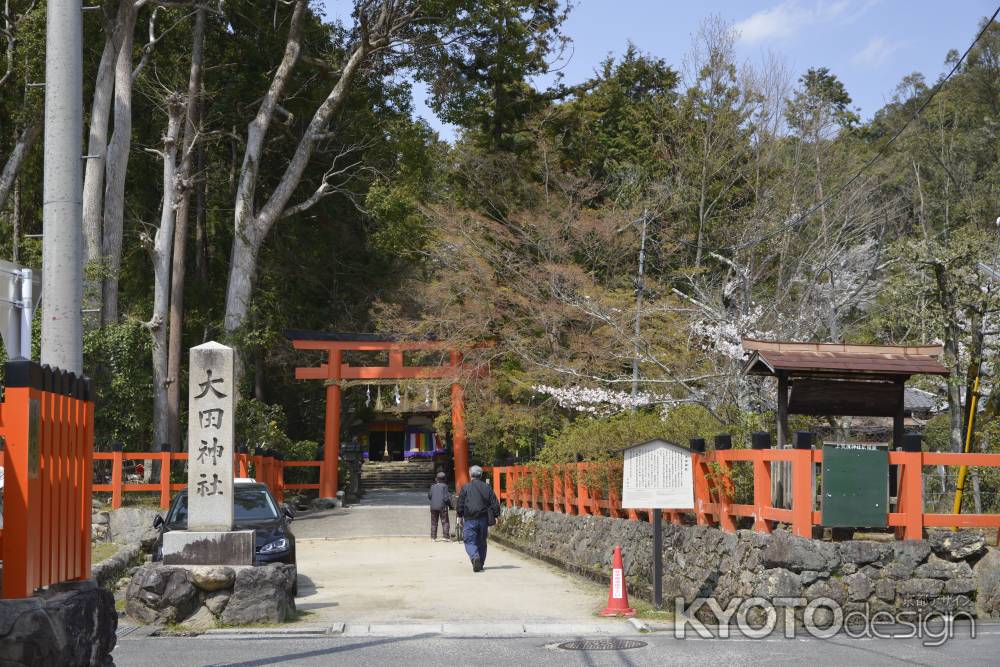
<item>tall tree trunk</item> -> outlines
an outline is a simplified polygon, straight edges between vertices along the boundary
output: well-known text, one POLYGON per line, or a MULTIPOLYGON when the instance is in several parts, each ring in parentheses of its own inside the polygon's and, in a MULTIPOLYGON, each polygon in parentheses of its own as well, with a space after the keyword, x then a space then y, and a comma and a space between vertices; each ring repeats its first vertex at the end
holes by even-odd
MULTIPOLYGON (((231 335, 243 325, 248 309, 260 244, 254 212, 254 201, 260 160, 266 136, 275 110, 284 92, 301 50, 300 42, 303 18, 308 3, 304 0, 297 0, 290 22, 289 32, 283 57, 255 117, 248 126, 246 146, 236 193, 234 216, 234 236, 225 306, 224 329, 231 335)), ((241 366, 237 360, 237 370, 241 366)))
POLYGON ((33 120, 30 124, 23 128, 19 135, 14 147, 8 156, 0 175, 0 210, 4 207, 6 201, 13 189, 16 180, 25 160, 41 134, 43 124, 40 118, 33 120))
POLYGON ((163 150, 163 193, 160 222, 155 236, 152 255, 154 280, 152 317, 147 324, 152 339, 153 401, 153 451, 162 451, 168 444, 167 391, 170 381, 168 372, 167 323, 170 294, 170 282, 171 258, 174 236, 175 206, 177 167, 177 142, 185 107, 183 96, 174 93, 167 99, 168 123, 163 150))
POLYGON ((298 52, 298 35, 296 30, 293 61, 289 62, 288 54, 292 51, 293 37, 289 36, 289 48, 257 116, 250 126, 235 208, 235 236, 227 292, 224 326, 227 333, 234 333, 244 324, 249 308, 260 247, 273 225, 284 213, 294 192, 301 180, 319 136, 324 133, 333 115, 346 99, 354 78, 366 56, 365 45, 357 45, 348 59, 335 86, 315 112, 277 186, 258 212, 252 212, 259 161, 270 120, 286 84, 298 52))
MULTIPOLYGON (((104 182, 108 144, 109 123, 115 80, 115 65, 122 42, 123 21, 126 17, 128 3, 122 2, 119 7, 118 20, 107 35, 96 75, 90 117, 87 153, 91 157, 86 161, 83 189, 83 214, 85 266, 98 262, 103 258, 102 239, 102 226, 104 182)), ((99 299, 99 294, 84 294, 88 300, 99 299)), ((100 304, 90 303, 89 308, 100 304)))
POLYGON ((206 10, 202 7, 197 10, 193 34, 192 58, 187 99, 181 161, 177 181, 177 207, 174 231, 170 294, 170 306, 167 378, 168 376, 167 399, 168 440, 171 451, 180 451, 180 379, 182 351, 183 315, 184 292, 186 265, 186 244, 191 195, 191 180, 194 144, 200 123, 201 87, 206 17, 206 10))
MULTIPOLYGON (((208 267, 209 261, 205 213, 206 213, 207 185, 207 179, 200 179, 196 182, 195 219, 195 273, 199 281, 204 284, 208 282, 208 267)), ((199 143, 196 148, 197 162, 197 173, 205 174, 205 155, 204 146, 199 143)))
POLYGON ((138 11, 133 3, 125 2, 126 7, 124 12, 122 40, 116 61, 114 77, 114 129, 107 152, 106 185, 104 200, 102 250, 106 264, 107 274, 104 279, 102 290, 102 324, 110 324, 118 321, 118 297, 119 275, 122 251, 125 181, 130 153, 132 122, 131 116, 132 104, 132 50, 134 30, 138 11))

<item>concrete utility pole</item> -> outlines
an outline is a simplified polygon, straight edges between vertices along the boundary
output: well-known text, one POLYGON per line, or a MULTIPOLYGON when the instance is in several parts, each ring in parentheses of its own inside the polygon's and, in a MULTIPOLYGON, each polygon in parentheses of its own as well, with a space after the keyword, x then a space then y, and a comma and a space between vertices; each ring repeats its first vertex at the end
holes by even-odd
POLYGON ((82 373, 82 12, 80 0, 49 0, 47 7, 43 187, 43 242, 41 362, 78 374, 82 373))
MULTIPOLYGON (((634 344, 634 354, 632 368, 631 396, 634 400, 638 396, 639 375, 639 365, 641 353, 641 318, 644 289, 644 277, 645 249, 648 220, 648 210, 644 210, 642 218, 641 240, 638 264, 638 273, 636 281, 636 310, 634 326, 635 339, 634 344)), ((634 404, 631 411, 637 411, 634 404)))

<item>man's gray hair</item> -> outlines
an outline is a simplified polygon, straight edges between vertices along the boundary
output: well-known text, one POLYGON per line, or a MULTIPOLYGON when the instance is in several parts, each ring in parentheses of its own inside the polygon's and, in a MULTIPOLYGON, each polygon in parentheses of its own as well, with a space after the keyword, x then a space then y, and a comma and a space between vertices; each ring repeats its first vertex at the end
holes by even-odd
POLYGON ((482 477, 483 471, 481 467, 477 465, 473 465, 475 466, 470 467, 469 472, 470 477, 479 479, 482 477))

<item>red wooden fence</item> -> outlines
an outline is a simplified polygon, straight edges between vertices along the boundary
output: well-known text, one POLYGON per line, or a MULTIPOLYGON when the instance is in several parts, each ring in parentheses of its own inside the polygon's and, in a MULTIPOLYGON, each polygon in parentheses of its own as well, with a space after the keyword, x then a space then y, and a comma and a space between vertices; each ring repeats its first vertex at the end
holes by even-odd
MULTIPOLYGON (((713 451, 702 454, 692 453, 695 507, 664 510, 672 522, 679 523, 683 514, 692 515, 697 525, 715 525, 727 532, 735 532, 740 517, 752 518, 755 531, 770 532, 778 522, 789 525, 795 535, 810 537, 814 526, 820 526, 821 516, 814 485, 816 465, 823 462, 823 450, 767 449, 713 451), (732 471, 733 462, 751 462, 753 474, 753 500, 751 504, 738 504, 733 501, 731 485, 725 481, 732 471), (791 467, 791 509, 774 507, 771 500, 771 467, 774 462, 788 462, 791 467), (719 472, 713 473, 713 463, 719 472)), ((650 511, 622 510, 615 489, 603 495, 599 490, 587 487, 583 482, 589 463, 560 465, 554 474, 532 466, 495 467, 491 469, 493 487, 501 501, 511 506, 581 515, 599 515, 637 520, 650 515, 650 511)), ((889 463, 897 465, 900 474, 896 507, 888 516, 888 526, 895 528, 897 539, 920 540, 926 527, 961 527, 1000 528, 1000 514, 958 514, 928 513, 924 511, 922 475, 923 466, 959 466, 1000 467, 1000 454, 969 454, 895 451, 889 453, 889 463)))
POLYGON ((6 388, 0 408, 0 434, 4 441, 3 463, 5 475, 4 498, 4 524, 0 538, 3 563, 3 598, 20 598, 31 596, 37 588, 64 581, 90 578, 91 496, 91 458, 93 446, 93 404, 90 400, 89 380, 23 360, 15 360, 6 365, 6 388))
MULTIPOLYGON (((186 482, 169 482, 172 463, 188 460, 188 452, 129 452, 116 451, 93 453, 94 461, 111 461, 110 481, 93 485, 93 492, 111 493, 111 508, 120 508, 124 503, 125 493, 159 493, 159 506, 164 509, 168 507, 174 493, 187 487, 186 482), (160 470, 159 480, 151 483, 138 481, 130 482, 125 479, 125 461, 159 462, 160 470)), ((278 501, 282 503, 286 490, 319 490, 319 483, 286 483, 285 470, 289 468, 320 467, 322 461, 284 461, 270 456, 252 455, 238 452, 235 456, 235 472, 238 477, 251 477, 268 486, 278 501)))

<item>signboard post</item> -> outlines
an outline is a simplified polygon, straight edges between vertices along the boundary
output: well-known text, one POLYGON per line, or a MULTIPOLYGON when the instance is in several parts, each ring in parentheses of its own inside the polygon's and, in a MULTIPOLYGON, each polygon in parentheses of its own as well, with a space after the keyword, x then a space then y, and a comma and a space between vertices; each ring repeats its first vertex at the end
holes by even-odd
POLYGON ((622 508, 649 509, 652 514, 653 544, 653 593, 654 605, 658 610, 662 605, 662 509, 693 509, 694 503, 693 477, 690 451, 686 448, 658 439, 627 447, 624 451, 622 508))

